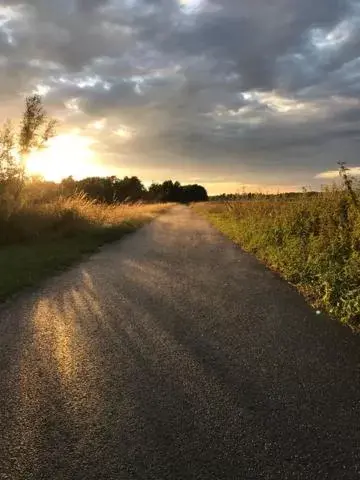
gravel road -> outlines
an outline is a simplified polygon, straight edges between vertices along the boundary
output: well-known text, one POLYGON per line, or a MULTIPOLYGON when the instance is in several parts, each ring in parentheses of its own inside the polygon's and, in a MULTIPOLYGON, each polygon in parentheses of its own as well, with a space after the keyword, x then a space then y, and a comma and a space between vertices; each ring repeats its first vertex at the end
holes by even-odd
POLYGON ((359 388, 360 338, 324 315, 317 315, 291 287, 225 238, 187 207, 176 207, 117 244, 108 246, 82 264, 50 280, 40 289, 24 294, 0 308, 0 480, 14 480, 211 479, 360 479, 360 392, 359 388))

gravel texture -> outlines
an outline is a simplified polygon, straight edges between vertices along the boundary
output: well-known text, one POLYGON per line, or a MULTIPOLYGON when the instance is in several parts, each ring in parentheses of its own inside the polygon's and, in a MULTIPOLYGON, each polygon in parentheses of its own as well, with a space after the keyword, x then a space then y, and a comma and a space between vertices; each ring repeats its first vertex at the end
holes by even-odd
POLYGON ((187 207, 176 207, 121 242, 104 248, 86 262, 52 279, 36 291, 23 294, 2 307, 0 313, 0 479, 22 480, 215 479, 360 479, 360 398, 359 381, 360 339, 348 329, 313 311, 295 290, 212 228, 208 223, 187 207))

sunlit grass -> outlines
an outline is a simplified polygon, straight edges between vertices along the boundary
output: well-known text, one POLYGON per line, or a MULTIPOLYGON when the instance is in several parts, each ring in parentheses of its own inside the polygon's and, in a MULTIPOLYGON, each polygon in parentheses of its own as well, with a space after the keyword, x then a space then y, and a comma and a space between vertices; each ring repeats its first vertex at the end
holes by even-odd
POLYGON ((37 284, 40 280, 56 271, 79 261, 83 256, 95 251, 104 243, 116 240, 140 227, 168 208, 170 204, 156 204, 108 205, 97 203, 88 199, 82 194, 68 198, 59 198, 47 203, 38 203, 21 202, 13 209, 11 214, 2 215, 0 210, 0 301, 24 287, 37 284))
POLYGON ((80 194, 70 197, 60 197, 46 203, 26 202, 21 202, 12 210, 10 215, 1 215, 0 209, 0 245, 37 241, 41 241, 51 238, 67 237, 84 232, 92 233, 96 230, 122 229, 125 223, 142 223, 151 218, 169 206, 164 204, 115 204, 111 205, 103 204, 87 198, 84 194, 80 194))
POLYGON ((360 322, 360 212, 358 206, 354 204, 346 191, 338 188, 333 188, 314 196, 305 194, 292 200, 282 200, 275 196, 274 199, 202 204, 194 207, 209 218, 216 227, 245 249, 255 255, 297 287, 316 308, 326 311, 344 322, 357 326, 360 322))

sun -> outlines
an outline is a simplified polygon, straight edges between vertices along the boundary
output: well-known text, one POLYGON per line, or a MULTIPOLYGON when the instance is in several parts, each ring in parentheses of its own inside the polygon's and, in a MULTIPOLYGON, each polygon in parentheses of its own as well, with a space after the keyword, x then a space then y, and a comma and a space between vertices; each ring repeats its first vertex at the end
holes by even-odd
POLYGON ((104 168, 96 162, 95 154, 91 148, 93 142, 92 138, 83 136, 76 134, 64 134, 55 137, 49 140, 47 148, 31 153, 26 162, 26 168, 29 175, 41 175, 45 180, 59 182, 65 177, 72 176, 76 179, 83 178, 89 176, 100 176, 104 175, 104 168))

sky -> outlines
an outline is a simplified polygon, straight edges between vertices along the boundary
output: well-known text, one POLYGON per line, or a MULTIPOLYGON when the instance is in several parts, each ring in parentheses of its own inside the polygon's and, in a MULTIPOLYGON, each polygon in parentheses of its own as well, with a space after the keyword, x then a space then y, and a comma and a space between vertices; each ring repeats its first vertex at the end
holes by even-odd
POLYGON ((346 161, 359 175, 360 104, 360 1, 346 0, 27 0, 6 0, 0 7, 0 120, 20 115, 25 96, 34 92, 42 94, 49 113, 60 120, 59 132, 62 136, 52 148, 56 162, 63 162, 62 174, 88 175, 93 174, 137 175, 147 183, 172 178, 185 183, 202 183, 213 193, 236 191, 270 191, 299 190, 302 186, 316 188, 336 177, 337 160, 346 161))

